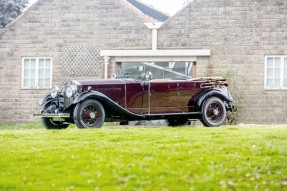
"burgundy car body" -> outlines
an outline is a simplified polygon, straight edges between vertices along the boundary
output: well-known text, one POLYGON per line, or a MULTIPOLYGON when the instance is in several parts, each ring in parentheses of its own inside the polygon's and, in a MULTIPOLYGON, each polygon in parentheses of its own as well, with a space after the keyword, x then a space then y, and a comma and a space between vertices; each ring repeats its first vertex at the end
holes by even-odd
POLYGON ((102 105, 105 111, 105 122, 143 120, 168 119, 178 116, 185 116, 189 119, 199 119, 202 114, 202 106, 205 100, 212 96, 219 98, 222 102, 227 111, 232 111, 233 107, 233 101, 229 91, 225 88, 221 89, 209 88, 202 88, 202 84, 209 81, 195 81, 188 79, 158 79, 152 80, 144 78, 140 79, 135 78, 123 77, 124 78, 89 80, 79 80, 81 81, 72 80, 68 81, 64 86, 62 94, 54 99, 51 95, 47 95, 39 102, 39 106, 46 104, 40 114, 34 114, 34 116, 43 117, 55 117, 63 119, 65 123, 74 123, 75 117, 74 111, 77 105, 89 99, 99 101, 102 105), (75 93, 70 99, 66 94, 66 87, 74 87, 75 93))
POLYGON ((195 82, 184 80, 174 80, 167 82, 162 82, 150 81, 150 113, 148 107, 148 82, 144 82, 142 86, 139 80, 130 78, 132 79, 120 79, 102 80, 98 80, 78 81, 82 86, 82 92, 88 91, 89 87, 94 91, 100 92, 108 97, 113 101, 120 106, 133 113, 142 115, 149 114, 170 113, 175 113, 194 112, 194 105, 189 104, 193 102, 191 101, 198 92, 203 92, 208 90, 201 90, 200 85, 205 82, 195 82))

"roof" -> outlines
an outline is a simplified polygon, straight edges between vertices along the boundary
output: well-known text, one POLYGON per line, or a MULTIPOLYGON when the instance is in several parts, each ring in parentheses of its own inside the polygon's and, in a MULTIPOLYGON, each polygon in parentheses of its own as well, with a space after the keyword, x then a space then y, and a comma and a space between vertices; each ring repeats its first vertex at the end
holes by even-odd
POLYGON ((156 9, 153 7, 144 3, 139 0, 117 0, 120 2, 126 7, 143 19, 146 22, 163 22, 168 19, 169 19, 169 15, 160 11, 161 10, 156 9))
POLYGON ((194 1, 195 0, 192 0, 188 3, 180 10, 175 14, 167 19, 167 21, 166 19, 164 23, 161 27, 161 28, 169 22, 175 18, 181 13, 185 10, 189 8, 190 6, 194 1))
MULTIPOLYGON (((159 22, 163 22, 169 19, 170 17, 168 14, 164 13, 157 9, 140 1, 141 0, 118 0, 120 3, 137 15, 141 18, 142 18, 144 22, 150 23, 159 22)), ((20 18, 24 15, 28 13, 33 7, 37 6, 38 3, 42 1, 43 0, 39 0, 35 3, 20 15, 14 20, 1 30, 0 29, 0 34, 4 33, 7 29, 8 28, 12 25, 20 18)))

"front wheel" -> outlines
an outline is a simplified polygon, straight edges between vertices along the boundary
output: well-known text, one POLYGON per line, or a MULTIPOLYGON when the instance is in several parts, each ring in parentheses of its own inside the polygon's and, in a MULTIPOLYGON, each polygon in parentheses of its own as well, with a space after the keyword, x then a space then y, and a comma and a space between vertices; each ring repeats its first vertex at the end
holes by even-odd
POLYGON ((201 121, 205 127, 218 127, 222 125, 226 117, 226 109, 223 103, 219 98, 215 97, 209 97, 204 103, 202 107, 202 114, 201 121))
POLYGON ((104 122, 105 118, 105 112, 103 107, 101 103, 95 100, 87 100, 81 103, 78 103, 76 107, 75 108, 73 116, 74 117, 74 121, 77 127, 81 129, 86 128, 91 128, 89 129, 97 128, 101 128, 104 122))
POLYGON ((52 120, 52 118, 41 118, 42 123, 46 129, 64 129, 68 128, 69 124, 64 124, 61 122, 57 122, 52 120))

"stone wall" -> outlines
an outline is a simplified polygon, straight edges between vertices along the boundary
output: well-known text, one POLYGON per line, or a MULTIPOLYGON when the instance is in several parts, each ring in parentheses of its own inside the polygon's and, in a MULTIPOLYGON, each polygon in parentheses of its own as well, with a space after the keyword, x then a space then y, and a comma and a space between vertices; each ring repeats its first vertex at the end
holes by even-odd
MULTIPOLYGON (((141 19, 121 4, 116 0, 40 0, 32 7, 22 16, 10 26, 0 32, 0 121, 7 123, 22 123, 36 121, 41 121, 32 117, 33 112, 39 112, 40 108, 36 105, 43 96, 51 91, 48 89, 21 89, 22 57, 53 57, 53 80, 52 85, 58 85, 64 79, 70 79, 61 75, 61 68, 62 46, 98 46, 102 49, 151 49, 151 31, 146 27, 141 19)), ((103 71, 101 76, 84 76, 74 77, 74 79, 103 78, 104 74, 103 71)), ((111 64, 109 66, 112 72, 115 70, 111 64)))
POLYGON ((158 33, 158 42, 160 49, 177 49, 181 48, 192 49, 210 49, 212 56, 209 58, 198 58, 198 67, 197 76, 216 75, 223 75, 228 71, 236 71, 232 78, 235 82, 231 88, 234 96, 235 93, 239 111, 238 116, 239 122, 248 123, 287 123, 287 91, 281 90, 264 90, 264 69, 265 55, 287 55, 287 2, 283 0, 248 0, 195 0, 174 17, 170 19, 158 33))

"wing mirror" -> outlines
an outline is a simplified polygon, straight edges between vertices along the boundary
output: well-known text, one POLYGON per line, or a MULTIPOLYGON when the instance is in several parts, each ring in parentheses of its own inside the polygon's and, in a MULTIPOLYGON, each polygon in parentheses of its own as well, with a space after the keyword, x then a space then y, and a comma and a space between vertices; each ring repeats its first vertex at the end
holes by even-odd
POLYGON ((153 76, 153 74, 149 71, 145 73, 145 79, 147 80, 151 80, 153 76))

